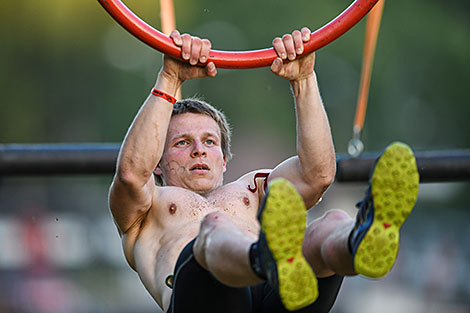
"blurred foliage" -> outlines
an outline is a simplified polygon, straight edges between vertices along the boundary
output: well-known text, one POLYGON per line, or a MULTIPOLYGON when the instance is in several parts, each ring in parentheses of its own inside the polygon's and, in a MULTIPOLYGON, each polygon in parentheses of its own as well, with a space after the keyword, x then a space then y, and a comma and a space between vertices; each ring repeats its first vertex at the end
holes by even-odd
MULTIPOLYGON (((0 98, 0 142, 98 142, 121 141, 138 108, 148 94, 161 64, 161 55, 131 36, 109 17, 97 1, 59 0, 41 1, 24 0, 20 1, 1 1, 0 6, 0 98)), ((470 81, 469 1, 418 0, 414 1, 387 1, 377 48, 365 128, 363 137, 367 150, 379 150, 390 141, 401 140, 408 142, 416 149, 441 149, 470 148, 470 139, 468 86, 470 81)), ((244 50, 268 47, 274 37, 305 25, 315 30, 329 21, 349 5, 346 1, 333 0, 328 2, 299 0, 273 2, 266 0, 251 1, 175 0, 177 24, 180 30, 212 39, 214 48, 225 50, 244 50)), ((295 120, 287 82, 272 75, 268 69, 249 70, 221 70, 217 78, 188 82, 184 87, 184 95, 189 96, 197 93, 226 112, 234 126, 235 134, 253 132, 261 127, 273 132, 273 136, 285 140, 288 151, 294 150, 295 120)), ((316 69, 338 152, 345 152, 351 133, 360 75, 365 22, 362 21, 348 33, 318 52, 316 69)), ((160 28, 158 1, 129 0, 124 2, 146 22, 160 28)))
MULTIPOLYGON (((130 35, 115 22, 96 1, 62 0, 6 0, 0 2, 0 143, 67 142, 121 142, 140 105, 150 92, 161 64, 161 54, 148 47, 130 35)), ((377 48, 363 139, 367 151, 378 151, 393 140, 405 141, 417 150, 452 149, 470 149, 470 98, 470 1, 442 0, 386 1, 377 48)), ((234 129, 235 159, 231 165, 258 166, 257 160, 240 158, 256 145, 263 146, 259 150, 269 155, 279 147, 286 147, 275 156, 281 159, 295 152, 295 117, 288 83, 274 76, 267 68, 248 70, 220 70, 217 78, 187 82, 182 89, 185 96, 200 95, 227 113, 234 129), (275 149, 263 150, 271 144, 275 149)), ((248 50, 269 47, 273 38, 305 25, 314 30, 331 20, 352 2, 343 0, 318 1, 304 0, 277 1, 261 0, 218 1, 214 0, 175 0, 177 26, 180 30, 211 39, 214 48, 225 50, 248 50)), ((1 178, 0 183, 0 210, 2 214, 25 212, 33 218, 42 211, 65 211, 85 215, 90 221, 107 212, 106 196, 110 177, 65 177, 1 178)), ((351 135, 361 68, 365 24, 364 20, 342 37, 317 52, 316 70, 338 153, 345 153, 351 135)), ((468 210, 468 197, 470 186, 469 182, 462 184, 427 184, 421 189, 418 213, 429 219, 415 219, 418 246, 425 247, 423 240, 432 240, 420 234, 432 233, 439 236, 463 229, 434 217, 455 213, 455 209, 468 210), (430 219, 436 227, 428 225, 430 219)), ((86 285, 85 290, 101 300, 116 297, 122 302, 115 278, 119 279, 117 272, 103 275, 96 272, 96 263, 84 270, 70 273, 72 282, 86 285)), ((158 0, 124 0, 125 4, 144 20, 155 27, 160 28, 158 0)), ((332 194, 335 199, 352 197, 343 191, 342 195, 332 194)), ((132 296, 141 291, 127 288, 125 292, 132 296)), ((419 281, 425 276, 416 271, 419 281)), ((5 290, 11 290, 10 279, 5 290)))

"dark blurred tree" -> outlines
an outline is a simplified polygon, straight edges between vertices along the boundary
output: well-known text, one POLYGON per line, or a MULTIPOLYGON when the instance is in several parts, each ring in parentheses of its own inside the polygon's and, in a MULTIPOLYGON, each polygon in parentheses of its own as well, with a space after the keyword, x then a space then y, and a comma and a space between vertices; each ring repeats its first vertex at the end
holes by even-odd
MULTIPOLYGON (((9 1, 0 3, 1 72, 0 141, 5 142, 120 141, 140 104, 146 96, 159 67, 161 56, 131 36, 113 21, 96 1, 56 1, 38 2, 27 0, 15 2, 9 1)), ((366 148, 376 150, 392 140, 405 140, 420 149, 465 148, 470 144, 470 127, 466 119, 470 114, 467 91, 469 79, 469 4, 465 1, 419 1, 410 2, 387 2, 379 38, 364 137, 366 148)), ((268 47, 273 37, 304 25, 316 29, 330 20, 350 4, 344 1, 296 1, 282 2, 241 0, 237 1, 191 1, 175 0, 177 24, 181 30, 210 38, 217 49, 240 50, 268 47)), ((185 95, 200 94, 226 111, 235 126, 252 129, 261 126, 280 133, 282 139, 292 138, 295 131, 291 97, 287 83, 271 75, 267 68, 243 71, 221 71, 219 78, 188 83, 184 90, 185 95)), ((326 107, 329 113, 337 149, 343 153, 350 137, 359 81, 364 31, 363 21, 347 34, 317 53, 317 70, 326 107)), ((133 0, 124 2, 148 23, 159 27, 158 2, 133 0)), ((293 143, 287 148, 293 151, 293 143)))

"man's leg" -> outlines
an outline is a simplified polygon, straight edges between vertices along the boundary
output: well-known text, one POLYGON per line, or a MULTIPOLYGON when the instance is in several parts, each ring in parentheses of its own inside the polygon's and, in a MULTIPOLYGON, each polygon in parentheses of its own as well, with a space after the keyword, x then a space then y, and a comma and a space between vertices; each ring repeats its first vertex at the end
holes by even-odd
POLYGON ((314 302, 318 295, 317 283, 315 275, 302 253, 302 246, 306 225, 306 208, 300 195, 296 192, 295 187, 284 179, 277 179, 272 181, 265 197, 260 207, 259 217, 261 229, 258 241, 243 234, 236 225, 222 214, 218 213, 213 213, 206 216, 201 224, 200 232, 194 246, 194 254, 199 264, 208 270, 221 282, 227 285, 235 287, 252 285, 267 280, 275 292, 279 294, 284 306, 290 310, 299 309, 314 302))
POLYGON ((313 221, 308 227, 306 231, 303 248, 303 253, 308 261, 314 269, 317 277, 328 277, 337 274, 342 276, 353 275, 355 274, 353 267, 352 256, 348 248, 348 239, 354 225, 354 220, 342 210, 332 210, 327 212, 321 217, 313 221))
POLYGON ((369 188, 363 201, 358 204, 359 210, 355 223, 344 213, 340 211, 331 211, 312 223, 307 230, 303 248, 306 258, 312 265, 319 277, 325 277, 335 273, 342 275, 348 275, 361 274, 369 277, 378 278, 386 275, 394 264, 398 251, 399 229, 411 212, 417 198, 419 177, 414 156, 410 148, 402 143, 392 143, 378 160, 371 176, 369 188))
POLYGON ((242 288, 236 288, 225 285, 218 281, 211 273, 206 270, 194 259, 193 248, 195 239, 185 247, 179 256, 175 268, 175 274, 172 286, 173 290, 170 307, 167 311, 169 313, 184 313, 193 312, 216 313, 248 313, 252 311, 252 300, 250 288, 246 287, 242 288))
POLYGON ((209 214, 204 220, 194 250, 198 262, 218 279, 226 284, 234 287, 252 285, 262 281, 258 276, 267 278, 274 290, 279 293, 284 306, 292 311, 307 306, 315 300, 318 294, 316 278, 309 266, 304 266, 307 260, 319 277, 328 277, 334 274, 345 275, 362 274, 371 277, 382 277, 392 268, 398 249, 398 231, 413 207, 417 197, 419 179, 415 160, 410 148, 403 144, 395 143, 388 147, 376 164, 365 199, 360 204, 360 210, 355 222, 341 211, 331 211, 310 225, 305 233, 305 240, 299 235, 305 228, 305 207, 295 188, 284 180, 280 180, 276 183, 272 182, 260 211, 261 233, 257 242, 243 234, 233 222, 218 213, 209 214), (246 256, 255 250, 261 269, 255 276, 253 262, 246 256))

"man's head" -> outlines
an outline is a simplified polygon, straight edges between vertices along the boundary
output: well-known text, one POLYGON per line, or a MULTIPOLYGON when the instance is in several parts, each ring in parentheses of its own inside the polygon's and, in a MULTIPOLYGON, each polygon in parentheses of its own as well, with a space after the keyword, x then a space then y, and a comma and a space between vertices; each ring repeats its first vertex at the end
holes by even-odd
POLYGON ((178 101, 174 106, 166 140, 164 152, 160 163, 155 171, 157 185, 174 185, 202 192, 216 188, 222 184, 222 177, 225 170, 226 163, 233 157, 230 149, 231 133, 229 125, 223 113, 204 101, 193 98, 178 101))

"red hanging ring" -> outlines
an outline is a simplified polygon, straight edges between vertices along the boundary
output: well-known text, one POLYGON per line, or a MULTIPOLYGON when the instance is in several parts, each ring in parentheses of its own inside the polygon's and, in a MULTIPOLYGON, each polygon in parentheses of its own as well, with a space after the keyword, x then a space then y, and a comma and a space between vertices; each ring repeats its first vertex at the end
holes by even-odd
MULTIPOLYGON (((149 25, 139 18, 119 0, 97 0, 117 22, 136 37, 148 45, 163 53, 179 59, 181 59, 181 48, 174 45, 172 39, 149 25)), ((329 23, 312 33, 310 41, 305 44, 304 54, 318 50, 336 39, 345 33, 363 18, 379 0, 355 0, 349 7, 329 23)), ((276 58, 276 54, 273 48, 266 48, 266 49, 247 51, 229 51, 211 50, 209 61, 212 61, 219 68, 241 69, 271 66, 272 61, 276 58)))

